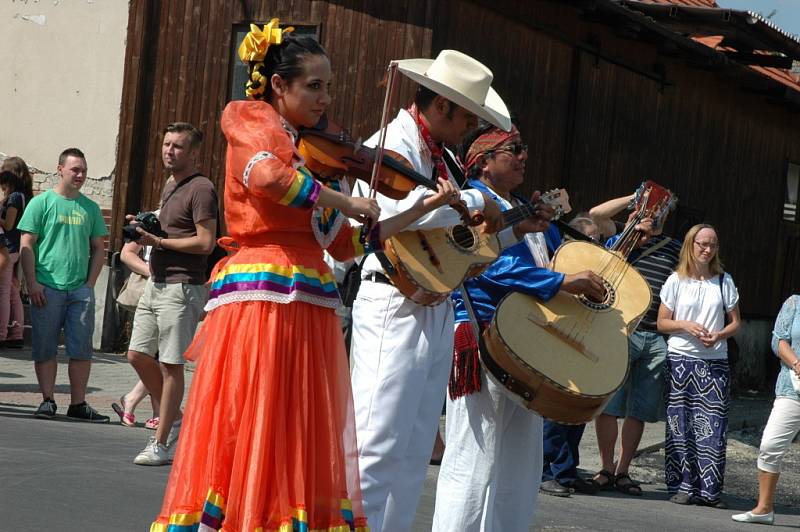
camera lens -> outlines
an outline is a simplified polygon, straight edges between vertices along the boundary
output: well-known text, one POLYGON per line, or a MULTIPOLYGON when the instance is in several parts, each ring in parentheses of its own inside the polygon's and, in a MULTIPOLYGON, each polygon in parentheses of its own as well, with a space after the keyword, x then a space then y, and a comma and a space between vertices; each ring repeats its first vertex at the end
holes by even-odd
POLYGON ((122 230, 124 240, 129 241, 138 242, 141 236, 136 230, 136 225, 128 224, 123 227, 122 230))

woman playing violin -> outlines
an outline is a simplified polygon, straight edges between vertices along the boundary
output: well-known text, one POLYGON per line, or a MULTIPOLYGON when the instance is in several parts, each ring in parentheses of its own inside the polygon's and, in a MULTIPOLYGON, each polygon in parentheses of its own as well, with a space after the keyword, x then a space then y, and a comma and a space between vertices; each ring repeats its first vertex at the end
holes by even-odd
POLYGON ((248 101, 229 103, 222 116, 222 128, 228 143, 226 165, 225 212, 230 238, 222 242, 236 252, 219 263, 212 274, 208 316, 185 357, 199 361, 185 413, 181 439, 160 515, 151 530, 167 531, 172 523, 204 530, 351 529, 366 530, 359 489, 349 372, 341 332, 334 310, 340 303, 334 279, 323 259, 323 248, 340 261, 380 248, 384 239, 447 200, 455 189, 447 182, 406 211, 373 226, 364 245, 346 217, 379 219, 380 211, 375 200, 348 196, 344 185, 336 181, 323 185, 312 176, 295 146, 297 128, 314 126, 329 105, 330 63, 323 49, 313 39, 291 35, 273 19, 262 31, 253 25, 238 53, 249 68, 248 101))

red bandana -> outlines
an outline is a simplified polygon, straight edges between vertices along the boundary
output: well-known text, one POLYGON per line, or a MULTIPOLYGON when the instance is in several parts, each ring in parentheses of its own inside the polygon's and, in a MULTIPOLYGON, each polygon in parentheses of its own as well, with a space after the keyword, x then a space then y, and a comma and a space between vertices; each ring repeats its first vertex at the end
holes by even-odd
POLYGON ((491 129, 474 140, 470 147, 466 156, 465 167, 467 171, 478 162, 480 156, 484 155, 488 152, 496 149, 512 138, 519 138, 520 134, 516 127, 512 127, 511 131, 506 132, 496 128, 491 129))
POLYGON ((414 119, 417 124, 420 134, 431 154, 433 162, 437 169, 438 176, 448 181, 449 177, 446 164, 443 157, 443 150, 442 146, 434 141, 427 126, 423 123, 416 104, 412 104, 408 111, 414 119))

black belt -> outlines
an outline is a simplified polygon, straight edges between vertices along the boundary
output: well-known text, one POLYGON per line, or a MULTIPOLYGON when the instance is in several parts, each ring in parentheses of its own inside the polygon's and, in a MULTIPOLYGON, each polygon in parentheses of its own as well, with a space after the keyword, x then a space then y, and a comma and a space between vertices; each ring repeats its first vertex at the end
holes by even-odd
POLYGON ((376 283, 387 284, 392 285, 393 284, 389 278, 384 274, 380 272, 373 272, 368 275, 365 279, 376 283))

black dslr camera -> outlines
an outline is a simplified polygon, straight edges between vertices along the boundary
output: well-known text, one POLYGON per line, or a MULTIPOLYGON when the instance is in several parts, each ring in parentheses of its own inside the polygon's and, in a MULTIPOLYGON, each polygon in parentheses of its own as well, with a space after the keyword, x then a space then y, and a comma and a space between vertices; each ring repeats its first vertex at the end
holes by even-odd
POLYGON ((167 238, 167 233, 163 231, 159 220, 155 213, 149 212, 141 212, 137 214, 133 221, 123 227, 122 231, 124 239, 128 241, 138 242, 141 236, 136 230, 137 227, 141 227, 145 231, 159 237, 163 238, 167 238))

